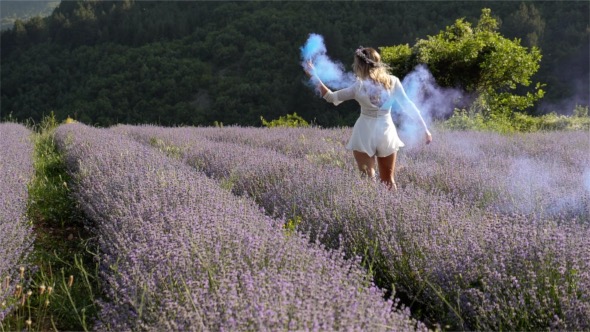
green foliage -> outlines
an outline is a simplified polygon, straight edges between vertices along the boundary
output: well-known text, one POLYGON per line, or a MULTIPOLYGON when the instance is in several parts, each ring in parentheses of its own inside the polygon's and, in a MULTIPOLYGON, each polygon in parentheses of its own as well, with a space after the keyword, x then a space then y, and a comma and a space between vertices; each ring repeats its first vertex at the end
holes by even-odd
POLYGON ((180 159, 182 156, 182 148, 168 144, 164 141, 163 140, 156 137, 152 137, 149 141, 150 145, 152 146, 169 157, 175 159, 180 159))
MULTIPOLYGON (((515 80, 516 88, 496 84, 497 80, 523 77, 535 69, 525 64, 533 49, 521 54, 518 47, 508 50, 519 40, 529 47, 535 46, 544 51, 542 67, 537 71, 535 80, 547 82, 545 99, 559 100, 572 97, 574 92, 587 90, 587 76, 582 82, 582 89, 572 83, 570 67, 575 63, 575 72, 588 73, 588 2, 537 2, 521 5, 515 2, 342 2, 338 3, 310 2, 94 1, 62 1, 50 17, 15 21, 13 29, 1 32, 2 79, 1 92, 3 114, 12 113, 20 122, 28 118, 38 122, 52 109, 60 120, 70 116, 87 124, 107 126, 117 123, 175 125, 212 125, 216 120, 220 123, 260 126, 260 118, 273 119, 296 112, 322 126, 352 126, 358 115, 357 105, 346 102, 336 110, 316 96, 304 83, 305 77, 301 69, 298 49, 311 31, 324 36, 329 55, 350 70, 353 49, 360 43, 365 46, 402 45, 380 48, 400 79, 412 69, 418 58, 415 41, 432 35, 424 43, 422 57, 436 57, 436 47, 448 54, 449 63, 440 62, 435 65, 437 79, 449 82, 449 86, 485 80, 477 76, 479 63, 497 63, 494 53, 512 52, 516 57, 495 68, 499 71, 484 79, 491 83, 489 90, 472 83, 473 91, 482 91, 481 105, 494 110, 522 109, 530 113, 538 113, 528 106, 540 97, 541 90, 515 80), (474 28, 468 22, 476 22, 482 7, 491 8, 498 18, 485 18, 474 28), (515 40, 498 38, 500 33, 515 40), (505 24, 497 28, 500 18, 505 24), (433 43, 432 53, 426 49, 433 43)), ((581 95, 578 104, 588 99, 581 95)))
POLYGON ((383 52, 387 55, 386 60, 395 68, 412 68, 419 64, 426 64, 440 86, 447 87, 460 87, 470 93, 475 93, 478 97, 476 104, 485 117, 492 114, 496 116, 509 114, 515 110, 524 110, 530 107, 544 95, 541 84, 537 84, 534 91, 520 95, 516 92, 517 88, 530 85, 532 76, 539 68, 541 54, 539 48, 533 47, 529 50, 521 45, 518 39, 508 40, 499 33, 497 20, 492 18, 490 9, 483 9, 477 25, 473 28, 471 24, 463 19, 459 19, 438 34, 418 41, 411 49, 412 55, 407 54, 407 47, 384 48, 383 52))
POLYGON ((528 3, 521 2, 518 10, 509 15, 507 19, 503 22, 506 29, 514 37, 522 36, 522 39, 527 47, 539 46, 541 40, 545 32, 546 23, 542 16, 540 10, 536 7, 534 3, 528 3))
POLYGON ((401 44, 403 45, 398 45, 386 47, 382 47, 379 49, 383 62, 390 64, 392 73, 408 73, 413 69, 410 67, 414 62, 412 58, 412 50, 408 44, 401 44))
POLYGON ((452 117, 440 125, 443 127, 452 130, 465 130, 488 131, 504 133, 568 130, 590 130, 590 117, 583 112, 588 108, 580 108, 581 115, 568 116, 551 113, 540 116, 532 116, 517 112, 507 115, 502 114, 485 117, 482 113, 471 110, 456 109, 452 117))
MULTIPOLYGON (((71 52, 54 47, 57 57, 42 52, 52 52, 51 49, 40 47, 38 53, 24 57, 22 61, 30 64, 30 68, 20 68, 23 72, 10 72, 2 78, 4 83, 15 84, 12 88, 3 86, 3 92, 14 95, 6 100, 7 105, 28 105, 26 112, 35 117, 42 116, 48 108, 55 109, 56 116, 61 119, 71 116, 82 122, 107 126, 119 123, 159 123, 164 125, 194 123, 204 120, 195 113, 206 106, 206 97, 196 98, 199 87, 209 79, 209 67, 193 57, 190 46, 179 43, 167 46, 159 43, 139 48, 132 48, 111 44, 104 44, 94 48, 82 47, 71 52), (32 81, 37 83, 33 89, 18 94, 19 87, 27 84, 32 81), (71 77, 71 71, 67 68, 77 68, 78 75, 71 77), (56 82, 49 85, 46 78, 49 74, 56 82), (51 68, 62 68, 53 72, 51 68)), ((24 109, 14 109, 15 116, 24 117, 24 109)))
MULTIPOLYGON (((98 310, 96 301, 97 295, 96 290, 99 278, 98 273, 98 263, 93 264, 85 257, 87 253, 63 259, 59 256, 63 254, 63 245, 49 243, 46 237, 41 243, 47 247, 41 248, 36 244, 35 255, 46 254, 44 261, 40 261, 37 269, 28 271, 22 268, 20 281, 28 280, 27 284, 16 284, 17 292, 7 300, 6 306, 14 306, 14 310, 0 323, 0 331, 34 331, 63 330, 90 331, 98 310), (53 256, 48 253, 49 249, 54 249, 53 256)), ((63 240, 54 236, 51 241, 58 241, 63 240)))
POLYGON ((573 116, 576 117, 582 118, 586 117, 589 117, 589 106, 576 105, 575 109, 574 107, 573 116))
POLYGON ((536 118, 534 118, 538 123, 539 130, 579 130, 590 131, 590 117, 570 117, 563 115, 559 115, 555 113, 550 113, 536 118))
POLYGON ((53 222, 58 222, 62 227, 71 226, 75 219, 76 205, 70 195, 68 184, 71 180, 67 174, 62 156, 58 153, 54 143, 53 136, 55 128, 59 125, 53 113, 44 118, 37 128, 38 133, 35 136, 34 163, 35 173, 33 179, 29 185, 28 189, 30 201, 28 208, 28 214, 31 219, 43 222, 49 220, 53 222))
POLYGON ((481 130, 485 129, 485 119, 481 113, 474 112, 464 109, 455 109, 453 115, 441 125, 444 127, 453 130, 481 130))
POLYGON ((287 114, 286 116, 282 116, 277 119, 269 121, 266 120, 261 116, 262 125, 265 127, 308 127, 309 123, 304 119, 296 113, 291 114, 287 114))
POLYGON ((287 220, 284 226, 285 232, 288 235, 292 235, 297 232, 297 229, 299 225, 302 221, 302 217, 300 216, 295 216, 294 218, 287 220))

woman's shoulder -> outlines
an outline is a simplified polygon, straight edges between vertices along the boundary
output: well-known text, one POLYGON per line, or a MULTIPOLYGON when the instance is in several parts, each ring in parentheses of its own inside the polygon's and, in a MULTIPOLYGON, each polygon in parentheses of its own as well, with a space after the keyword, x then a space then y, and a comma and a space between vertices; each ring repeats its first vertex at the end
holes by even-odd
POLYGON ((354 81, 350 86, 356 89, 358 89, 362 87, 364 82, 363 81, 361 78, 357 77, 356 77, 354 81))
POLYGON ((401 85, 401 83, 400 79, 396 76, 392 74, 390 75, 391 81, 391 87, 394 88, 399 85, 401 85))

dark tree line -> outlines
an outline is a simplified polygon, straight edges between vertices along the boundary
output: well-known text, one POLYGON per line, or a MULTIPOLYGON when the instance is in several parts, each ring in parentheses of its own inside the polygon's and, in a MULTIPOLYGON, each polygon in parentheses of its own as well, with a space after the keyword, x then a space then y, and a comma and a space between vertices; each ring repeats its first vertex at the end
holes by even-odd
MULTIPOLYGON (((350 69, 353 50, 359 45, 376 46, 414 45, 417 41, 437 34, 459 18, 476 23, 483 7, 490 8, 493 16, 500 24, 499 32, 509 38, 520 38, 523 46, 540 48, 543 60, 533 81, 546 83, 544 102, 555 102, 573 97, 585 89, 575 102, 588 101, 588 42, 590 33, 587 2, 301 2, 220 2, 64 1, 46 18, 37 17, 26 21, 16 21, 13 28, 2 33, 1 108, 2 117, 12 114, 16 118, 37 120, 52 111, 60 118, 71 116, 84 122, 102 125, 118 123, 143 123, 209 125, 217 121, 226 124, 260 125, 260 117, 271 120, 286 114, 297 113, 307 120, 324 126, 351 125, 356 117, 356 104, 344 104, 336 110, 314 96, 314 92, 306 86, 299 62, 299 49, 311 32, 324 35, 329 55, 350 69)), ((543 112, 542 103, 526 110, 533 115, 543 112)), ((544 109, 569 113, 572 109, 544 109)))

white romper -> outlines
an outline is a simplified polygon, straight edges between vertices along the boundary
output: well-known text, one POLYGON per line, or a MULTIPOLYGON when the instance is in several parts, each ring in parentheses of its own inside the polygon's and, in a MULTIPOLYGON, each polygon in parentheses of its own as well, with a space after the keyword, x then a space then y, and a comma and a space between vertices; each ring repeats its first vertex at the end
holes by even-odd
MULTIPOLYGON (((337 105, 344 101, 354 99, 361 105, 361 113, 353 128, 351 137, 346 147, 349 150, 354 150, 366 153, 370 156, 386 157, 399 150, 404 144, 399 137, 391 116, 391 102, 387 102, 380 106, 373 104, 370 99, 370 93, 366 90, 371 90, 372 84, 359 79, 350 87, 335 91, 328 91, 324 96, 325 100, 337 105)), ((406 110, 410 109, 414 112, 421 118, 420 112, 415 105, 407 96, 399 79, 391 74, 393 81, 391 90, 386 93, 387 97, 396 101, 406 110)))

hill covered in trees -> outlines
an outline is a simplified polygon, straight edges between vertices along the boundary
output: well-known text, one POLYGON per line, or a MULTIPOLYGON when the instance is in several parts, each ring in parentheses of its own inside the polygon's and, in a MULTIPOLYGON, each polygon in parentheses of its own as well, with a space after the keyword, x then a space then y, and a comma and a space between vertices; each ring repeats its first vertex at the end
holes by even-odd
POLYGON ((379 47, 406 44, 413 45, 419 40, 435 35, 460 18, 476 23, 483 8, 490 8, 492 15, 500 24, 499 32, 508 38, 520 38, 523 46, 540 48, 542 60, 533 81, 545 83, 546 97, 526 111, 532 115, 552 111, 570 113, 576 104, 588 104, 589 6, 588 2, 361 2, 223 2, 63 1, 47 19, 38 17, 25 21, 16 20, 13 28, 2 33, 1 118, 9 114, 18 119, 39 119, 53 110, 59 119, 70 116, 91 124, 140 123, 210 125, 217 121, 226 124, 260 125, 260 117, 271 119, 295 112, 308 120, 324 126, 351 125, 358 114, 355 103, 342 104, 337 110, 314 96, 314 92, 307 86, 300 66, 299 49, 311 32, 324 36, 329 56, 342 63, 349 71, 353 51, 359 45, 379 47))

